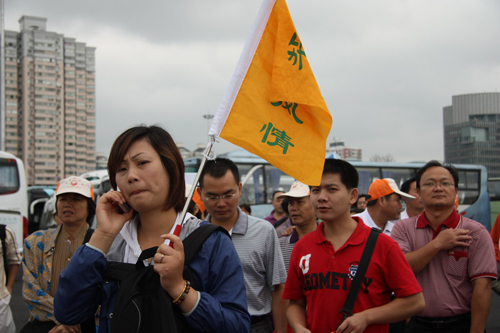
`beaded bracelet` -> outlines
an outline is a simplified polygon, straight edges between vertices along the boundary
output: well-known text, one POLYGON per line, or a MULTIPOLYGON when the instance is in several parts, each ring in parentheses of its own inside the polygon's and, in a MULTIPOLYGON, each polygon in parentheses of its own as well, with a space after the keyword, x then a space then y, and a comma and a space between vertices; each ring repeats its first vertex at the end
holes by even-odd
POLYGON ((190 290, 191 286, 190 282, 187 280, 185 280, 185 282, 183 290, 179 296, 179 297, 172 301, 172 303, 176 305, 180 305, 183 302, 190 290))

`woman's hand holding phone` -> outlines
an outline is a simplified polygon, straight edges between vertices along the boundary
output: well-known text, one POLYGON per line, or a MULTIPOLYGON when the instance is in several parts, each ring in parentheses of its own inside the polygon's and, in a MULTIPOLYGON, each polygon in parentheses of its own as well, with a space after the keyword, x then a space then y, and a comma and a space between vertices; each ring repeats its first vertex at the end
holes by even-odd
POLYGON ((117 191, 111 191, 104 194, 99 200, 96 208, 97 228, 89 242, 90 245, 95 246, 106 253, 111 245, 116 236, 120 231, 125 223, 132 218, 134 212, 126 202, 125 198, 121 192, 117 191))

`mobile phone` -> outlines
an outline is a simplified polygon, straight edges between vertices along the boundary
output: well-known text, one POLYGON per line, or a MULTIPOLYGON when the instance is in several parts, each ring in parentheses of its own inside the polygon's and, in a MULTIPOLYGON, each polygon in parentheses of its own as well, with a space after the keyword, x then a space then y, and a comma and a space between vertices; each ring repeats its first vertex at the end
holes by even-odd
POLYGON ((126 202, 122 204, 118 204, 118 212, 119 214, 123 214, 128 213, 131 209, 130 205, 126 202))

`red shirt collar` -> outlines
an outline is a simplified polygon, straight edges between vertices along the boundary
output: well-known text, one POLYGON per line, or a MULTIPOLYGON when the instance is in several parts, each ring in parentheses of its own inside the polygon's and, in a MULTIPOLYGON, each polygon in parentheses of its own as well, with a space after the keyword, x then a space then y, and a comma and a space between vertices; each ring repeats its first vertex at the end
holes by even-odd
MULTIPOLYGON (((366 239, 369 232, 370 228, 365 225, 361 218, 355 216, 351 216, 358 224, 356 228, 344 245, 340 248, 342 248, 348 245, 358 245, 362 243, 366 239)), ((329 242, 324 235, 324 227, 325 223, 324 221, 320 223, 316 230, 316 242, 319 244, 325 242, 329 242)))
MULTIPOLYGON (((455 211, 457 210, 453 209, 451 214, 450 215, 437 229, 441 229, 443 225, 444 225, 449 228, 456 228, 460 221, 460 215, 455 211)), ((417 228, 424 228, 431 225, 430 224, 426 216, 425 211, 418 217, 417 224, 417 228)))

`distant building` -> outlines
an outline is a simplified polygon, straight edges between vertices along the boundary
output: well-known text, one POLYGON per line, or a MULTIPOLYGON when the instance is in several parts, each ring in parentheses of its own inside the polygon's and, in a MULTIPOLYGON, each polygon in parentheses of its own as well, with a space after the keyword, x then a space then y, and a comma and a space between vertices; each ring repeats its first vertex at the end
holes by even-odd
POLYGON ((103 170, 107 169, 107 165, 108 159, 102 152, 96 152, 96 170, 103 170))
POLYGON ((333 137, 333 142, 329 143, 329 145, 326 150, 327 155, 335 153, 341 158, 347 160, 358 161, 362 161, 362 149, 359 148, 345 147, 345 142, 342 140, 333 137))
POLYGON ((181 154, 182 159, 184 159, 192 157, 192 153, 185 147, 183 143, 177 142, 176 144, 181 154))
POLYGON ((452 105, 443 108, 444 139, 444 147, 445 161, 449 163, 464 164, 475 164, 484 165, 488 170, 488 177, 500 177, 500 93, 483 93, 459 95, 452 97, 452 105))
POLYGON ((26 169, 27 181, 29 185, 56 185, 59 180, 68 176, 80 174, 96 169, 95 147, 96 143, 95 62, 95 48, 59 33, 46 31, 47 18, 23 16, 19 20, 21 32, 5 31, 5 40, 0 42, 4 45, 4 59, 0 59, 5 64, 5 96, 0 98, 6 102, 1 121, 3 137, 0 138, 4 144, 4 150, 22 158, 26 169))
POLYGON ((206 149, 206 144, 200 143, 198 143, 196 149, 192 152, 192 156, 195 157, 203 157, 206 149))

